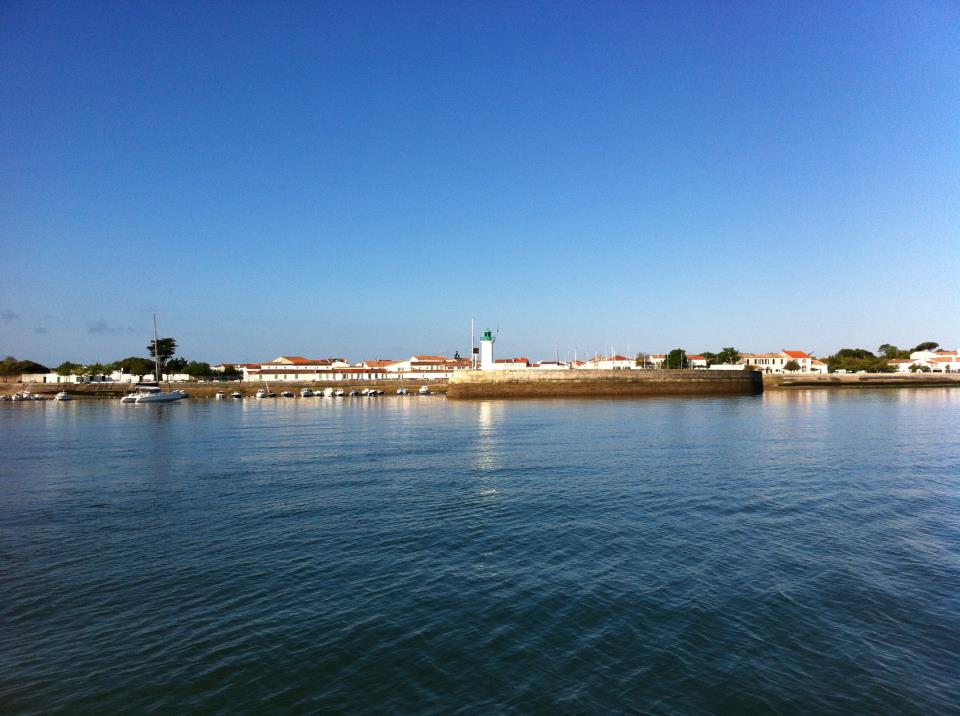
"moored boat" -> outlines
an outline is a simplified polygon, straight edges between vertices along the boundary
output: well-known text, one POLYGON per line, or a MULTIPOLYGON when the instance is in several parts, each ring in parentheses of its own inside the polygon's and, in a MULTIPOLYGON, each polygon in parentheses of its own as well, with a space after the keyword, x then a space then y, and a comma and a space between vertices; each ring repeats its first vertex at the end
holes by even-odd
POLYGON ((168 392, 162 391, 160 387, 155 385, 141 385, 133 392, 119 399, 121 403, 132 403, 136 404, 147 403, 153 403, 174 402, 188 397, 184 391, 180 390, 172 391, 168 392))
POLYGON ((54 401, 62 402, 63 401, 69 401, 75 399, 70 394, 65 391, 60 391, 53 397, 54 401))

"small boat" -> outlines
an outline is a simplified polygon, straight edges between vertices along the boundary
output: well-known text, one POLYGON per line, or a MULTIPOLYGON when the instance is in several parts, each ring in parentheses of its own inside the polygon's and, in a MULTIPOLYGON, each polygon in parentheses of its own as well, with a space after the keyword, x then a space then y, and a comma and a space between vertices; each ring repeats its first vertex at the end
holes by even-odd
POLYGON ((402 388, 397 389, 396 394, 399 395, 406 395, 410 392, 404 387, 400 387, 402 388))
POLYGON ((268 389, 262 388, 255 393, 255 398, 262 399, 272 397, 276 397, 276 394, 271 392, 268 389))
POLYGON ((309 388, 302 388, 300 391, 300 397, 303 398, 314 397, 314 392, 309 388))
POLYGON ((219 392, 215 393, 214 399, 218 400, 223 400, 227 397, 225 393, 223 392, 219 392))
POLYGON ((337 388, 334 394, 335 397, 344 397, 345 393, 344 389, 342 388, 337 388))
POLYGON ((362 396, 366 396, 372 394, 372 390, 368 388, 365 388, 359 392, 362 396))
POLYGON ((242 399, 244 395, 240 392, 234 392, 232 393, 231 394, 231 398, 236 399, 242 399))
POLYGON ((69 401, 75 399, 65 391, 60 391, 53 397, 54 401, 69 401))
POLYGON ((295 396, 293 392, 288 390, 285 390, 280 393, 281 397, 288 398, 294 398, 295 396))
POLYGON ((424 385, 423 384, 418 391, 419 395, 431 395, 431 392, 428 386, 424 385))
POLYGON ((168 392, 162 391, 160 387, 155 385, 141 385, 134 392, 122 397, 120 403, 133 403, 137 404, 146 403, 153 403, 174 402, 188 397, 184 391, 180 390, 172 391, 168 392))
POLYGON ((333 397, 334 395, 334 390, 332 387, 328 387, 323 390, 323 397, 333 397))
POLYGON ((352 397, 356 397, 362 395, 359 391, 354 389, 349 392, 349 396, 352 397))

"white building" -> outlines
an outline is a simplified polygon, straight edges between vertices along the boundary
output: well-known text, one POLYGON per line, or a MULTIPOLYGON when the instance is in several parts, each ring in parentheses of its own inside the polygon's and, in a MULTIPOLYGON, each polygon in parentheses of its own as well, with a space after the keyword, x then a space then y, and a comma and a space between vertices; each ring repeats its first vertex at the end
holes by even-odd
POLYGON ((910 354, 910 359, 892 359, 887 361, 887 365, 895 368, 896 372, 914 372, 919 369, 924 369, 934 372, 960 372, 960 351, 952 351, 939 349, 934 351, 915 351, 910 354))
POLYGON ((240 366, 245 381, 290 382, 332 382, 378 380, 434 380, 451 378, 453 371, 469 368, 471 361, 437 355, 417 355, 405 360, 380 359, 364 361, 352 366, 345 359, 337 358, 312 360, 296 356, 282 356, 270 362, 258 364, 245 364, 240 366))
POLYGON ((607 356, 597 355, 577 366, 580 369, 604 370, 627 369, 632 369, 636 368, 636 360, 619 354, 607 356))
POLYGON ((569 369, 575 366, 568 362, 553 360, 555 361, 542 361, 538 363, 528 366, 533 369, 548 370, 569 369))
POLYGON ((942 349, 938 349, 934 351, 916 351, 910 354, 910 358, 915 364, 927 367, 933 372, 955 372, 960 370, 960 351, 951 351, 942 349))
POLYGON ((780 374, 785 372, 785 366, 793 360, 800 366, 796 373, 827 373, 827 365, 805 352, 797 350, 783 350, 778 353, 752 354, 742 354, 740 362, 745 365, 752 365, 763 372, 780 374))
POLYGON ((525 369, 530 367, 530 362, 528 358, 522 357, 518 357, 512 358, 495 359, 495 367, 500 370, 507 369, 525 369))

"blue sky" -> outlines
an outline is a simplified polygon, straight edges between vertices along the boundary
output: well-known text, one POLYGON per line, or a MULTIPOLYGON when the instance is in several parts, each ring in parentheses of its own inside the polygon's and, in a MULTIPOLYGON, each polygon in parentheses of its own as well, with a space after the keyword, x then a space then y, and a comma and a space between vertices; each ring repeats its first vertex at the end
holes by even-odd
POLYGON ((153 311, 186 358, 212 361, 269 359, 279 354, 368 358, 469 350, 469 321, 501 330, 497 354, 537 357, 616 351, 809 349, 822 355, 844 346, 960 344, 960 18, 956 3, 581 3, 271 3, 12 2, 0 4, 0 353, 47 362, 107 360, 144 353, 153 311))

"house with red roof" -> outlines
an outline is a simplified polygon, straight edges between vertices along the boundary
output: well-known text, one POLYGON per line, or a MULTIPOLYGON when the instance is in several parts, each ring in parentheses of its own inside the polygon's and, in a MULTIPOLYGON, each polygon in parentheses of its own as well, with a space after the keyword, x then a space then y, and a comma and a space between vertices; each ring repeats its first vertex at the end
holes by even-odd
POLYGON ((604 356, 599 354, 575 367, 582 369, 606 370, 617 369, 632 369, 636 367, 636 359, 618 354, 604 356))
POLYGON ((782 350, 777 353, 769 353, 755 354, 749 353, 741 354, 740 364, 753 366, 765 373, 773 373, 778 374, 787 372, 785 366, 794 361, 799 367, 796 373, 827 373, 827 367, 825 363, 816 359, 809 353, 798 350, 782 350))

